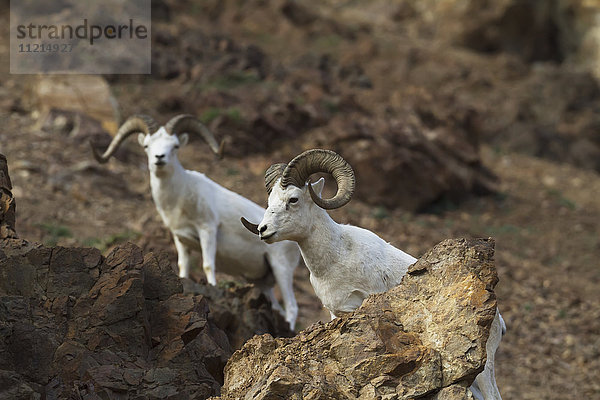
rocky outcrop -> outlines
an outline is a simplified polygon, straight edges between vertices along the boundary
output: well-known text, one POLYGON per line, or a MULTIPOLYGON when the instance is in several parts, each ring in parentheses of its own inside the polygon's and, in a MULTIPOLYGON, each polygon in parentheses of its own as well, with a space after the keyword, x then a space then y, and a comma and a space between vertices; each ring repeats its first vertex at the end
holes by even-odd
POLYGON ((182 398, 197 397, 204 398, 218 392, 222 379, 222 369, 232 350, 224 332, 208 321, 208 302, 203 296, 184 296, 178 278, 171 270, 170 265, 151 255, 144 257, 137 247, 129 245, 116 249, 105 260, 97 249, 52 248, 21 243, 20 247, 5 245, 0 254, 0 368, 4 383, 0 392, 0 398, 5 399, 46 397, 51 398, 111 398, 115 396, 162 398, 178 394, 182 398))
POLYGON ((565 61, 591 73, 596 79, 600 79, 600 25, 598 21, 600 10, 598 3, 584 0, 560 0, 549 2, 524 2, 516 0, 504 0, 486 4, 476 1, 450 1, 436 7, 432 2, 414 2, 415 6, 422 8, 423 15, 428 15, 430 24, 438 23, 445 28, 438 31, 441 38, 453 38, 457 43, 464 44, 478 51, 489 53, 503 51, 515 54, 527 61, 565 61))
POLYGON ((292 339, 274 339, 268 335, 254 337, 227 362, 221 399, 251 398, 256 400, 281 398, 292 399, 463 399, 472 398, 468 389, 477 373, 483 369, 486 355, 485 345, 496 308, 496 300, 493 291, 497 278, 493 260, 493 240, 446 240, 435 247, 410 268, 401 285, 387 292, 369 297, 357 311, 326 324, 315 324, 292 339))
POLYGON ((295 333, 289 329, 289 325, 279 313, 273 311, 271 304, 256 286, 249 284, 241 284, 233 282, 226 283, 227 288, 217 287, 205 284, 199 284, 188 279, 183 282, 184 292, 202 296, 208 300, 210 309, 209 320, 225 332, 233 349, 239 349, 247 340, 256 335, 268 333, 278 337, 290 337, 295 333))
POLYGON ((233 350, 226 334, 218 325, 237 328, 227 333, 237 346, 256 333, 289 333, 282 318, 274 315, 266 298, 251 287, 243 287, 231 291, 214 288, 204 288, 211 298, 197 294, 183 294, 182 285, 165 257, 149 254, 144 257, 140 249, 131 244, 116 248, 105 260, 97 249, 67 248, 49 248, 17 240, 5 240, 0 251, 0 383, 0 399, 61 398, 153 398, 206 398, 217 393, 223 380, 223 368, 233 350), (209 315, 212 304, 222 304, 216 307, 217 313, 209 315), (226 308, 222 303, 237 303, 236 307, 226 308), (251 316, 260 316, 256 322, 251 316))
POLYGON ((182 285, 165 256, 143 255, 139 248, 131 244, 116 248, 105 260, 97 249, 81 248, 49 248, 17 240, 4 241, 0 254, 0 383, 0 399, 35 398, 41 394, 52 398, 112 398, 116 396, 151 398, 204 398, 218 393, 223 380, 223 368, 233 350, 230 341, 238 346, 254 334, 269 333, 291 335, 284 320, 271 309, 268 300, 252 286, 243 286, 232 289, 207 288, 197 284, 193 294, 183 294, 182 285), (228 330, 227 335, 220 327, 228 330))

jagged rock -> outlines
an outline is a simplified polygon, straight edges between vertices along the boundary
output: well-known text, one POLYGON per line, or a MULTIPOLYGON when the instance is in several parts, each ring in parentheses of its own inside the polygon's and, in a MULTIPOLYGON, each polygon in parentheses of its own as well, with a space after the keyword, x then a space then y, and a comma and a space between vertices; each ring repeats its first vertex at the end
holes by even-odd
POLYGON ((184 280, 184 292, 201 295, 207 299, 210 305, 209 320, 225 332, 233 349, 239 349, 248 340, 254 336, 267 333, 279 337, 291 337, 294 333, 289 329, 289 325, 280 314, 272 310, 271 304, 263 293, 255 285, 246 284, 242 285, 238 284, 223 288, 195 283, 189 280, 184 280))
POLYGON ((0 399, 73 398, 175 398, 179 399, 204 398, 217 394, 223 381, 223 368, 233 350, 225 333, 209 317, 211 303, 215 303, 217 319, 227 317, 223 325, 237 328, 229 336, 239 342, 254 334, 253 328, 276 334, 285 330, 285 321, 274 319, 269 302, 251 287, 229 291, 225 300, 220 299, 223 289, 197 287, 196 292, 207 291, 211 298, 198 294, 183 294, 182 282, 173 271, 166 256, 144 255, 133 243, 116 248, 104 259, 98 250, 87 248, 50 248, 13 239, 5 239, 0 248, 0 399), (251 329, 247 318, 258 318, 251 329), (238 305, 227 310, 227 303, 238 305))
POLYGON ((8 399, 14 394, 31 392, 56 398, 70 398, 76 394, 97 398, 111 398, 117 394, 150 398, 165 398, 169 395, 177 395, 181 398, 204 397, 217 393, 222 379, 222 369, 232 350, 225 334, 208 320, 208 302, 203 296, 183 296, 181 284, 168 263, 152 255, 143 256, 140 249, 130 244, 117 248, 104 260, 97 249, 51 248, 35 245, 13 247, 6 242, 0 254, 0 344, 0 368, 7 383, 0 397, 8 399))
POLYGON ((274 339, 268 335, 254 337, 228 361, 225 371, 225 379, 221 399, 272 399, 276 398, 297 399, 468 399, 473 397, 467 389, 485 364, 485 345, 496 308, 496 300, 493 291, 497 278, 493 260, 493 240, 446 240, 431 250, 410 268, 401 285, 387 292, 369 297, 357 311, 326 324, 315 324, 292 339, 274 339))

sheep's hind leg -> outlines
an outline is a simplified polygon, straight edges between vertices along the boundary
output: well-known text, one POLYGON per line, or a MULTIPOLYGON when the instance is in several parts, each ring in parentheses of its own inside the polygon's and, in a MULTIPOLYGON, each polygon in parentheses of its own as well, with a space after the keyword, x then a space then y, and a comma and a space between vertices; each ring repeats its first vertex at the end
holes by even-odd
MULTIPOLYGON (((280 311, 290 325, 290 329, 294 329, 298 313, 298 307, 293 288, 293 277, 295 266, 291 266, 285 255, 279 256, 280 255, 269 254, 269 261, 275 280, 279 286, 282 295, 285 311, 286 312, 280 311)), ((276 303, 273 303, 275 309, 276 303)), ((282 309, 280 305, 278 309, 282 309)))
POLYGON ((270 301, 272 305, 272 308, 280 313, 280 314, 285 316, 285 312, 284 310, 278 301, 275 295, 274 289, 275 288, 271 287, 269 288, 265 288, 262 290, 265 295, 270 301))
POLYGON ((190 256, 191 251, 179 240, 177 236, 174 235, 174 241, 178 255, 178 259, 179 277, 182 278, 188 278, 192 262, 191 255, 190 256))
POLYGON ((486 349, 487 357, 485 366, 483 371, 477 375, 471 387, 471 390, 475 398, 479 400, 501 400, 501 396, 496 383, 495 374, 495 355, 496 351, 499 346, 505 327, 501 316, 497 309, 496 314, 490 329, 490 334, 486 343, 486 349))

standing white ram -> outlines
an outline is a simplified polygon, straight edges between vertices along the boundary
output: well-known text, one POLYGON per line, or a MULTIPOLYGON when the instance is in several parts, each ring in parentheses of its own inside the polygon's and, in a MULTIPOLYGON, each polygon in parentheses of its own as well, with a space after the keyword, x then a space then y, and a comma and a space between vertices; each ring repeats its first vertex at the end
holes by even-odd
POLYGON ((138 133, 138 141, 147 152, 152 196, 159 214, 173 236, 178 255, 179 277, 188 277, 192 262, 191 254, 193 250, 201 251, 204 271, 210 285, 216 285, 215 268, 227 274, 241 276, 258 286, 271 299, 274 308, 282 312, 293 330, 299 309, 293 291, 293 273, 300 259, 299 246, 289 241, 268 245, 246 231, 239 223, 239 215, 249 215, 253 218, 261 218, 265 210, 253 202, 219 185, 201 173, 184 169, 177 157, 178 149, 188 143, 188 133, 200 135, 209 145, 212 151, 220 156, 223 151, 210 131, 196 118, 190 115, 180 115, 173 118, 164 126, 157 129, 153 120, 149 116, 137 115, 129 118, 121 127, 104 154, 99 154, 94 148, 94 156, 101 163, 107 162, 124 140, 134 133, 138 133), (280 287, 285 307, 284 313, 274 295, 273 288, 273 278, 280 287))
MULTIPOLYGON (((290 239, 297 242, 310 273, 310 280, 316 294, 334 318, 338 315, 356 310, 370 294, 387 291, 400 283, 408 268, 416 259, 388 243, 372 232, 356 226, 337 224, 325 210, 339 208, 349 202, 354 191, 355 182, 353 170, 343 158, 332 151, 315 149, 300 154, 288 164, 274 164, 266 171, 265 182, 269 194, 268 207, 260 224, 255 225, 242 218, 242 224, 268 244, 290 239), (334 197, 330 199, 321 198, 324 182, 322 178, 314 184, 309 182, 310 175, 320 172, 331 174, 335 178, 338 188, 334 197)), ((484 370, 476 378, 470 389, 477 399, 496 400, 501 399, 495 380, 494 369, 494 356, 505 327, 501 316, 497 310, 486 346, 487 358, 484 370)))

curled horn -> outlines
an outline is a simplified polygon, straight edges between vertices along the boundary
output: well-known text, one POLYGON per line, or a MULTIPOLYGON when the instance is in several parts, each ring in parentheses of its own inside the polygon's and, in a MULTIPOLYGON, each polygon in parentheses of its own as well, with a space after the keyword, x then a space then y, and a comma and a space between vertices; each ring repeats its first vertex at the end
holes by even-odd
POLYGON ((256 235, 259 235, 258 226, 257 224, 253 224, 243 217, 241 217, 241 221, 244 226, 245 227, 252 233, 256 235))
POLYGON ((284 163, 278 163, 270 166, 267 170, 265 174, 265 184, 268 194, 270 194, 275 183, 276 183, 277 179, 281 177, 284 170, 285 170, 286 164, 284 163))
POLYGON ((133 133, 141 133, 148 134, 156 130, 156 125, 153 119, 146 115, 134 115, 127 119, 121 126, 105 152, 101 155, 97 149, 92 146, 92 150, 95 158, 99 163, 106 163, 116 151, 123 141, 133 133))
POLYGON ((213 152, 220 158, 222 158, 224 149, 224 140, 219 145, 214 136, 206 126, 198 120, 194 115, 183 114, 174 117, 170 120, 169 120, 165 126, 166 131, 170 134, 179 134, 185 132, 198 134, 205 140, 213 152))
POLYGON ((302 188, 311 175, 318 172, 330 173, 336 181, 338 189, 335 195, 330 199, 322 199, 314 192, 310 183, 308 186, 311 197, 318 206, 324 209, 333 209, 341 207, 349 202, 353 194, 355 185, 355 178, 354 173, 351 167, 343 158, 333 151, 318 149, 312 149, 304 152, 294 158, 284 169, 280 183, 283 188, 291 184, 302 188))

